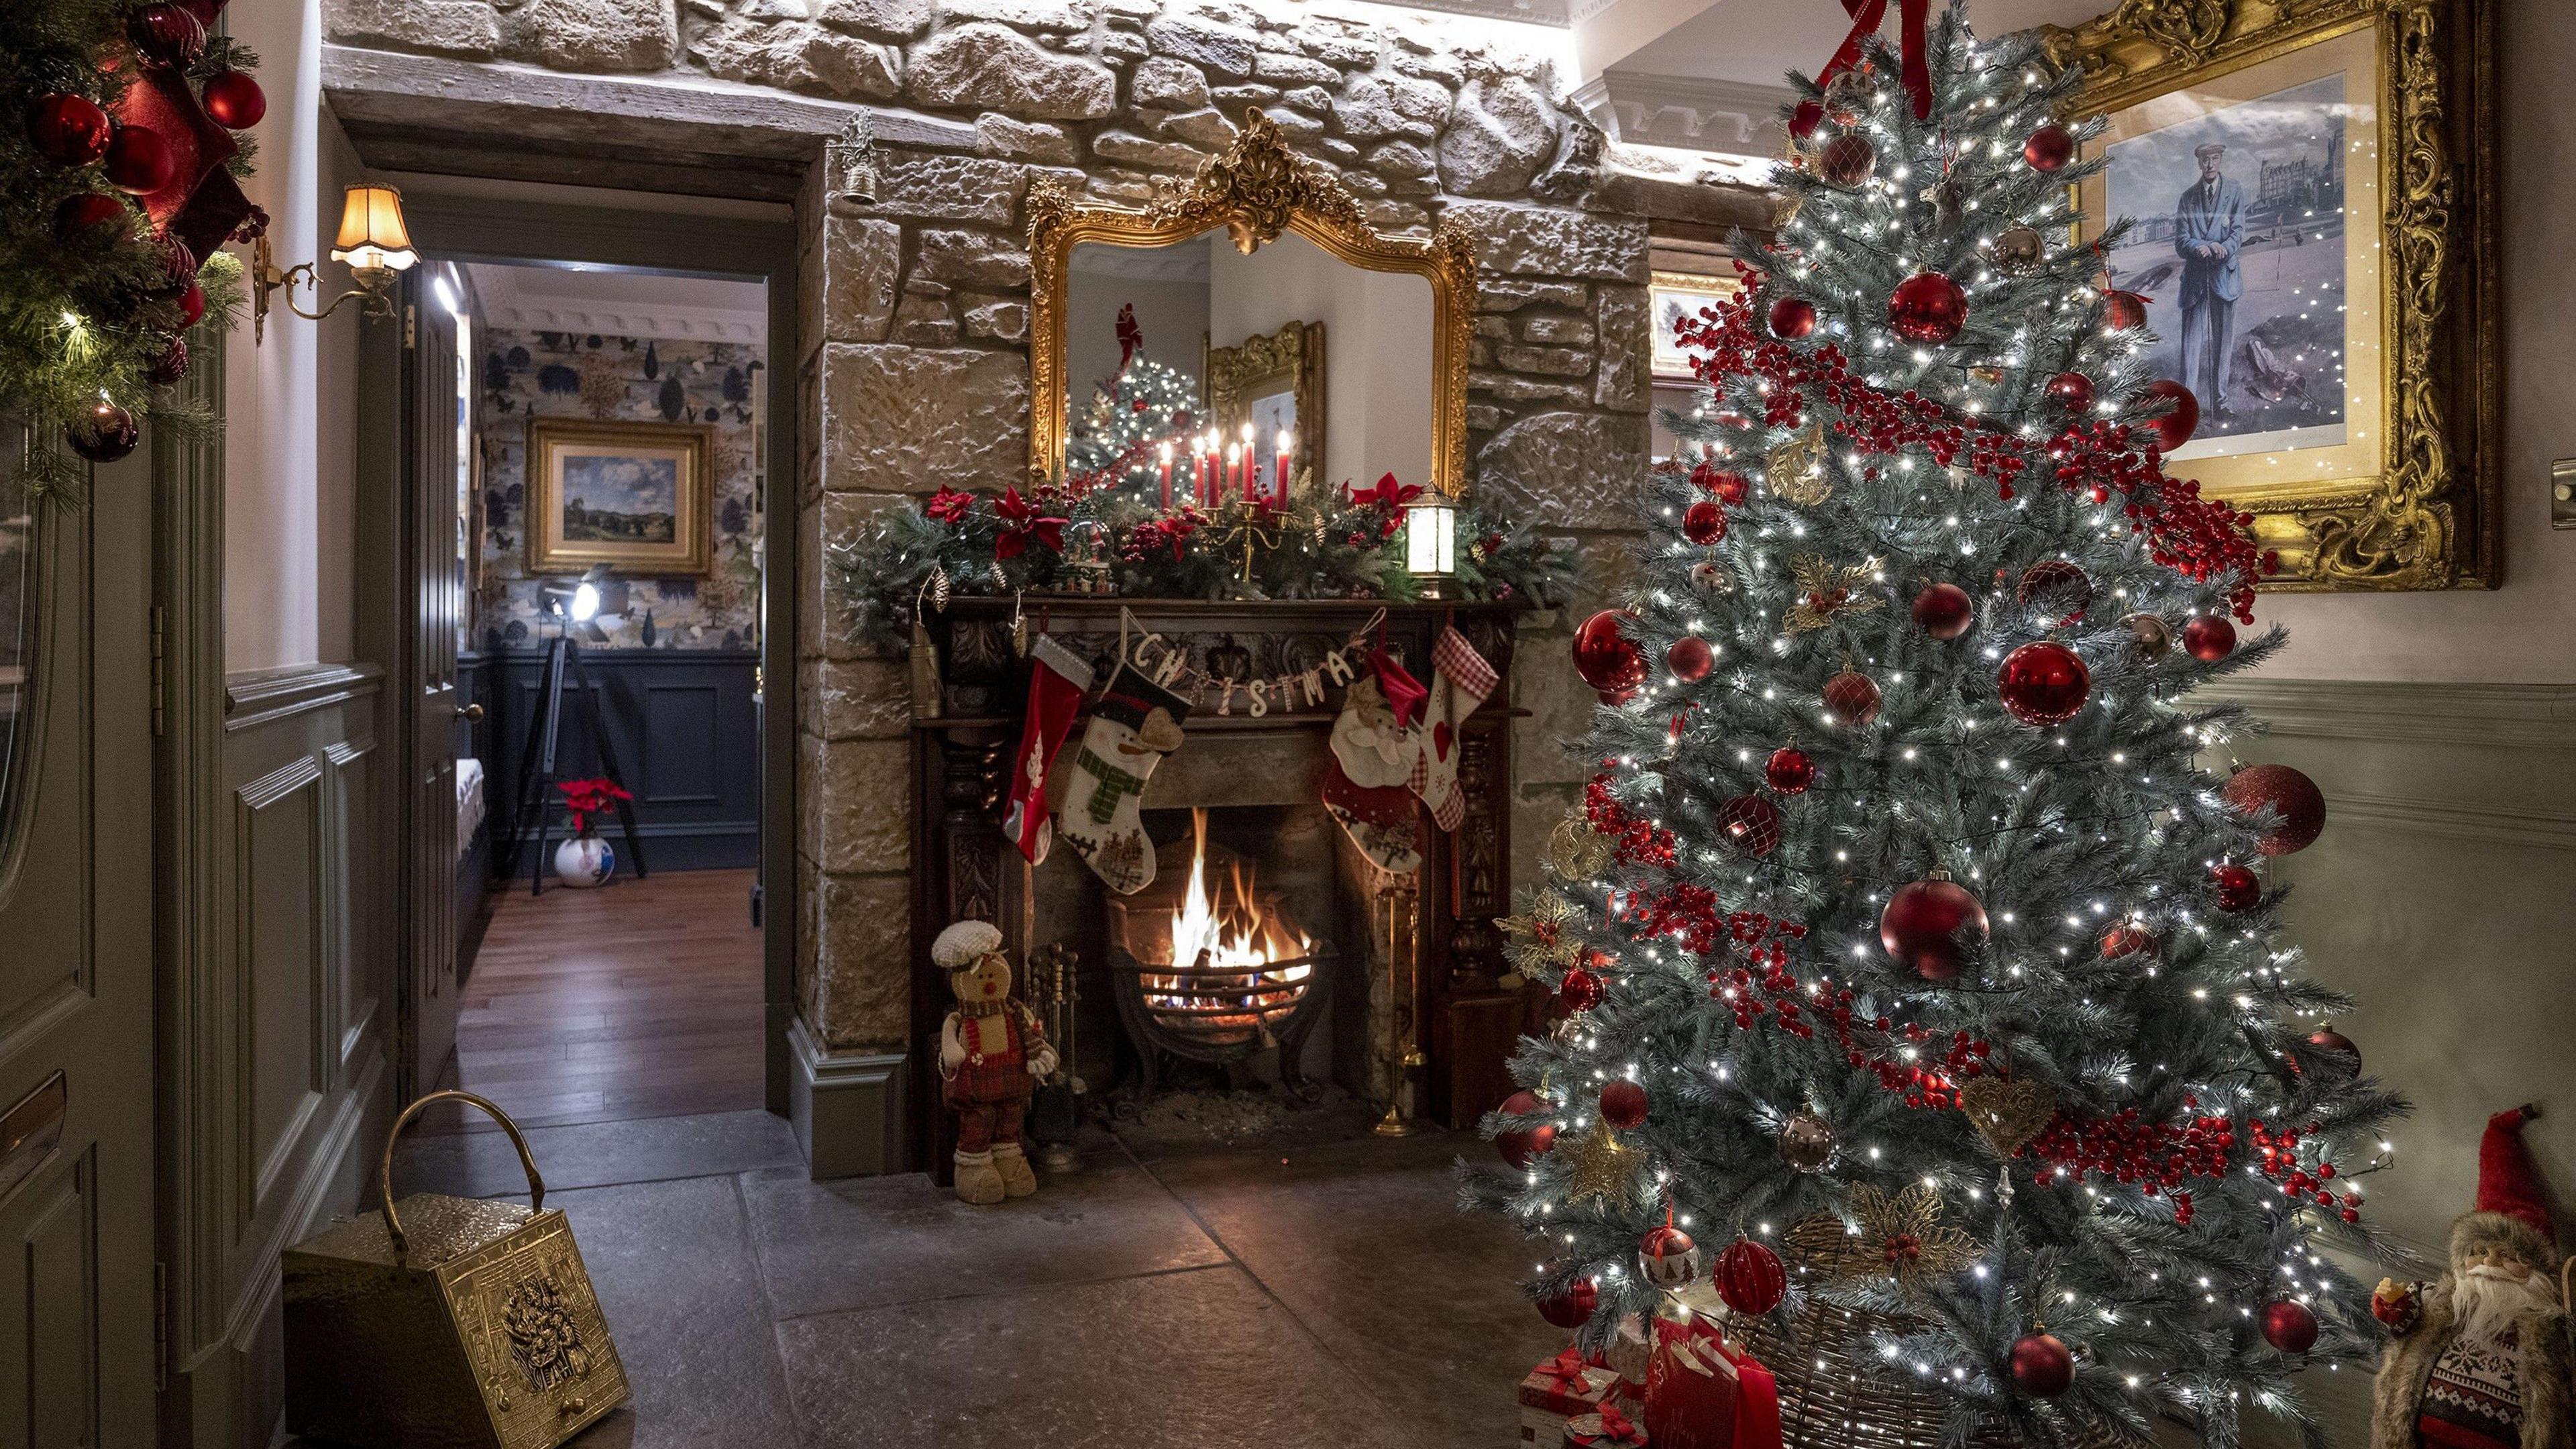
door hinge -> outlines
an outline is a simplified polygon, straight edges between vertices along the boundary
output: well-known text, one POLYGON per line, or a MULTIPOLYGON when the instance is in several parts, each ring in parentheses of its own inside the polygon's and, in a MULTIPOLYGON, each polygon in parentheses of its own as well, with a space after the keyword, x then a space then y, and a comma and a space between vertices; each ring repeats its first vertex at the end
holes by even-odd
POLYGON ((170 1348, 169 1276, 166 1263, 155 1261, 154 1266, 154 1334, 156 1390, 166 1390, 169 1382, 170 1348))
POLYGON ((404 310, 403 340, 402 345, 405 350, 412 350, 416 347, 417 333, 417 309, 415 304, 406 304, 404 310))
POLYGON ((166 731, 166 693, 165 688, 167 617, 166 606, 154 605, 150 612, 150 717, 152 735, 160 738, 166 731))

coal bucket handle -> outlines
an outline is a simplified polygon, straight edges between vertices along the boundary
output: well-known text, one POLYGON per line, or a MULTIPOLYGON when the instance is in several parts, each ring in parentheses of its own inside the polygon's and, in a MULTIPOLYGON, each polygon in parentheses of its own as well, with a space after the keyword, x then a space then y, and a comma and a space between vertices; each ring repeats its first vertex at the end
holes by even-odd
POLYGON ((410 1123, 427 1107, 444 1099, 469 1103, 488 1114, 501 1126, 516 1149, 528 1183, 532 1211, 542 1209, 545 1186, 519 1128, 503 1110, 483 1097, 457 1090, 440 1090, 424 1095, 405 1108, 389 1131, 380 1162, 378 1183, 381 1207, 392 1249, 398 1257, 406 1254, 406 1238, 398 1219, 392 1187, 392 1176, 395 1146, 410 1123))

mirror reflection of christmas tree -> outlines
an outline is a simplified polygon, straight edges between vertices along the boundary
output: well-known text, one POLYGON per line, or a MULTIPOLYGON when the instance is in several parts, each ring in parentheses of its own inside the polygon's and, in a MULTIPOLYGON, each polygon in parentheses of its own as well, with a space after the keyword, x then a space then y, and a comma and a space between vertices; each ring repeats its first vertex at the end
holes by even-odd
POLYGON ((1142 499, 1157 486, 1163 443, 1184 452, 1201 416, 1198 384, 1184 373, 1144 356, 1142 335, 1131 303, 1121 306, 1116 324, 1122 360, 1117 375, 1096 381, 1090 407, 1071 429, 1066 449, 1065 473, 1068 490, 1078 494, 1105 487, 1142 499))

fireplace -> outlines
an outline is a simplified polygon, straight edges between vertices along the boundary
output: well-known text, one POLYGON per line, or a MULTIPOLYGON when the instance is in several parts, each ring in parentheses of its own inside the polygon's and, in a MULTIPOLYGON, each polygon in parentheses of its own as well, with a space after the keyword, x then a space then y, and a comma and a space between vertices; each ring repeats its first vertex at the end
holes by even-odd
MULTIPOLYGON (((1029 597, 1021 605, 1029 624, 1109 675, 1124 648, 1142 665, 1160 647, 1214 681, 1193 703, 1184 744, 1161 762, 1141 801, 1157 864, 1154 883, 1133 897, 1112 896, 1068 849, 1031 869, 1001 836, 997 814, 1028 675, 1013 642, 1011 600, 960 598, 925 620, 915 697, 939 711, 915 720, 913 1015, 919 1039, 932 1037, 950 1003, 926 944, 949 920, 992 919, 1020 961, 1042 952, 1036 1007, 1069 1034, 1067 1064, 1098 1096, 1147 1097, 1183 1073, 1277 1086, 1308 1101, 1334 1083, 1371 1106, 1464 1127, 1512 1090, 1505 1061, 1537 1009, 1528 991, 1502 989, 1498 917, 1509 911, 1509 687, 1499 689, 1458 733, 1467 824, 1446 836, 1427 823, 1422 868, 1389 876, 1351 845, 1318 800, 1340 688, 1252 715, 1242 683, 1304 673, 1379 615, 1374 601, 1208 602, 1029 597)), ((1427 678, 1431 644, 1450 622, 1508 677, 1512 615, 1498 605, 1401 605, 1383 611, 1383 646, 1427 678)), ((926 1055, 917 1053, 910 1103, 915 1160, 939 1173, 948 1162, 948 1123, 926 1055)))

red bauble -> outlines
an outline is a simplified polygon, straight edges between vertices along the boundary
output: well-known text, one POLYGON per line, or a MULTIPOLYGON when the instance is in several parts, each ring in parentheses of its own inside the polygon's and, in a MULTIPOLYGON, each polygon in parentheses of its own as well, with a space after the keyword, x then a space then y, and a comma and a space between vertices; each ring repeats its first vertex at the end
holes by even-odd
POLYGON ((1604 984, 1599 976, 1581 967, 1571 967, 1563 974, 1558 993, 1560 1002, 1568 1012, 1581 1012, 1597 1007, 1603 999, 1605 992, 1604 984))
POLYGON ((1681 531, 1690 542, 1703 546, 1713 545, 1725 539, 1727 531, 1727 517, 1718 502, 1703 498, 1691 504, 1685 513, 1681 531))
POLYGON ((2248 867, 2232 864, 2223 864, 2213 868, 2211 872, 2215 902, 2220 909, 2232 913, 2240 913, 2254 909, 2260 903, 2261 889, 2258 877, 2248 867))
POLYGON ((1866 726, 1877 718, 1882 700, 1880 689, 1868 676, 1847 669, 1829 679, 1822 692, 1823 702, 1830 713, 1842 724, 1852 727, 1866 726))
POLYGON ((2203 662, 2213 662, 2229 657, 2236 645, 2236 630, 2226 618, 2215 615, 2196 616, 2187 622, 2182 633, 2185 650, 2203 662))
POLYGON ((2095 384, 2087 375, 2072 370, 2053 375, 2045 386, 2046 394, 2050 400, 2068 411, 2080 411, 2091 406, 2096 394, 2095 384))
POLYGON ((2052 123, 2038 128, 2026 141, 2024 151, 2025 159, 2030 166, 2044 173, 2054 173, 2062 169, 2073 160, 2076 149, 2076 140, 2066 128, 2052 123))
POLYGON ((1634 1129, 1644 1122, 1648 1114, 1648 1096, 1642 1084, 1624 1079, 1615 1079, 1603 1087, 1599 1095, 1599 1111, 1605 1124, 1620 1131, 1634 1129))
POLYGON ((1996 680, 2004 708, 2022 723, 2045 727, 2065 721, 2081 710, 2089 696, 2089 672, 2078 654, 2060 643, 2044 640, 2022 645, 2007 656, 1996 680))
POLYGON ((1963 953, 1954 936, 1964 928, 1972 928, 1979 937, 1989 933, 1986 911, 1974 895, 1952 880, 1937 876, 1900 887, 1883 910, 1880 924, 1882 945, 1889 954, 1927 980, 1944 981, 1954 978, 1961 969, 1963 953))
MULTIPOLYGON (((1496 1145, 1505 1161, 1514 1167, 1524 1169, 1552 1149, 1557 1128, 1552 1124, 1543 1122, 1533 1127, 1505 1131, 1497 1135, 1496 1145)), ((1547 1103, 1533 1092, 1522 1090, 1514 1093, 1501 1104, 1500 1112, 1513 1115, 1525 1115, 1547 1111, 1547 1103)))
POLYGON ((2265 1306, 2260 1315, 2261 1330, 2267 1342, 2284 1354, 2304 1354, 2314 1347, 2320 1329, 2314 1313, 2305 1305, 2289 1300, 2277 1300, 2265 1306))
POLYGON ((1706 679, 1713 669, 1714 651, 1707 641, 1696 636, 1683 636, 1669 648, 1665 657, 1666 666, 1673 675, 1684 682, 1696 683, 1706 679))
POLYGON ((1949 277, 1933 270, 1917 273, 1898 285, 1890 297, 1888 316, 1890 327, 1907 340, 1926 343, 1946 343, 1958 335, 1969 313, 1965 292, 1949 277))
POLYGON ((155 386, 170 386, 184 379, 191 359, 184 338, 172 337, 162 352, 148 364, 145 375, 148 383, 155 386))
POLYGON ((2295 853, 2316 841, 2325 823, 2326 807, 2321 791, 2305 774, 2290 767, 2273 763, 2237 770, 2223 785, 2221 795, 2237 812, 2251 816, 2268 807, 2278 811, 2281 823, 2258 842, 2258 849, 2268 857, 2295 853))
POLYGON ((2128 330, 2145 327, 2148 319, 2148 299, 2138 293, 2113 289, 2104 293, 2105 309, 2104 318, 2106 327, 2112 330, 2128 330))
POLYGON ((1818 314, 1813 304, 1801 298, 1783 297, 1772 302, 1768 314, 1769 327, 1775 337, 1784 340, 1800 340, 1811 334, 1818 324, 1818 314))
POLYGON ((1765 770, 1766 781, 1773 790, 1785 796, 1793 796, 1805 792, 1812 784, 1816 770, 1811 758, 1803 751, 1792 745, 1777 749, 1768 759, 1765 770))
POLYGON ((1785 1298, 1785 1272, 1780 1258, 1771 1249, 1741 1237, 1718 1256, 1711 1276, 1721 1299, 1735 1313, 1758 1316, 1775 1310, 1785 1298))
POLYGON ((1874 174, 1877 163, 1877 151, 1864 137, 1846 132, 1827 144, 1820 155, 1820 170, 1825 180, 1833 185, 1847 188, 1859 186, 1874 174))
POLYGON ((1640 1237, 1639 1248, 1640 1273, 1648 1284, 1660 1290, 1674 1291, 1694 1281, 1699 1276, 1702 1254, 1689 1234, 1668 1223, 1653 1228, 1640 1237))
POLYGON ((1767 856, 1778 846, 1780 819, 1777 808, 1761 795, 1741 795, 1728 800, 1720 808, 1717 819, 1720 830, 1727 840, 1739 849, 1756 857, 1767 856))
POLYGON ((1709 494, 1721 504, 1729 507, 1740 506, 1749 494, 1750 484, 1741 473, 1717 468, 1704 462, 1693 469, 1691 476, 1693 484, 1709 494))
POLYGON ((2173 403, 2171 409, 2147 425, 2155 432, 2160 448, 2169 453, 2186 444, 2196 430, 2201 410, 2195 395, 2180 383, 2169 380, 2159 380, 2150 384, 2146 391, 2147 400, 2167 399, 2173 403))
POLYGON ((140 440, 139 426, 129 412, 111 402, 102 399, 91 409, 90 414, 66 427, 66 444, 79 456, 93 463, 106 464, 122 460, 134 451, 140 440))
POLYGON ((67 246, 108 241, 120 233, 131 212, 129 205, 113 196, 97 193, 84 193, 67 198, 57 207, 55 233, 58 241, 67 246))
POLYGON ((204 86, 201 99, 204 107, 210 117, 228 129, 239 130, 255 126, 264 118, 266 104, 264 93, 253 77, 242 71, 225 71, 210 79, 204 86))
POLYGON ((182 319, 180 325, 182 329, 195 325, 205 313, 207 300, 202 286, 191 281, 175 298, 182 319))
POLYGON ((2068 627, 2080 621, 2093 599, 2093 589, 2089 579, 2077 565, 2062 559, 2042 560, 2023 572, 2017 589, 2016 600, 2026 606, 2041 597, 2070 607, 2055 622, 2055 627, 2068 627))
POLYGON ((1577 1280, 1561 1292, 1547 1295, 1537 1300, 1537 1307, 1543 1318, 1554 1327, 1570 1330, 1580 1328, 1593 1316, 1599 1301, 1598 1288, 1589 1280, 1577 1280))
POLYGON ((217 21, 228 0, 178 0, 182 5, 198 18, 201 23, 211 30, 217 21))
POLYGON ((2329 1028, 2321 1028, 2308 1038, 2309 1045, 2319 1051, 2341 1054, 2350 1057, 2351 1069, 2356 1073, 2360 1070, 2361 1062, 2357 1045, 2344 1035, 2329 1028))
POLYGON ((106 150, 105 171, 110 183, 131 194, 144 195, 164 189, 175 178, 178 160, 165 139, 149 127, 131 124, 120 127, 106 150))
POLYGON ((130 33, 136 47, 150 62, 177 69, 194 63, 203 53, 207 40, 206 25, 190 7, 175 3, 154 3, 135 12, 130 21, 130 33))
POLYGON ((115 129, 107 112, 87 97, 65 93, 50 93, 39 98, 31 110, 27 124, 31 143, 43 158, 59 166, 82 166, 96 161, 106 154, 115 129))
POLYGON ((1577 630, 1572 647, 1574 665, 1579 676, 1607 700, 1618 701, 1646 679, 1647 665, 1640 648, 1621 631, 1622 611, 1604 610, 1590 617, 1577 630))
POLYGON ((1927 586, 1917 594, 1911 605, 1914 620, 1930 637, 1944 641, 1957 639, 1966 633, 1974 624, 1974 605, 1971 596, 1956 584, 1939 582, 1927 586))
POLYGON ((2103 959, 2111 960, 2142 952, 2152 954, 2156 948, 2155 938, 2142 928, 2133 923, 2123 922, 2112 927, 2102 938, 2100 949, 2103 959))
POLYGON ((2016 1341, 2010 1351, 2009 1371, 2016 1386, 2024 1393, 2041 1398, 2055 1398, 2072 1386, 2074 1363, 2067 1345, 2053 1334, 2039 1333, 2024 1336, 2016 1341))

